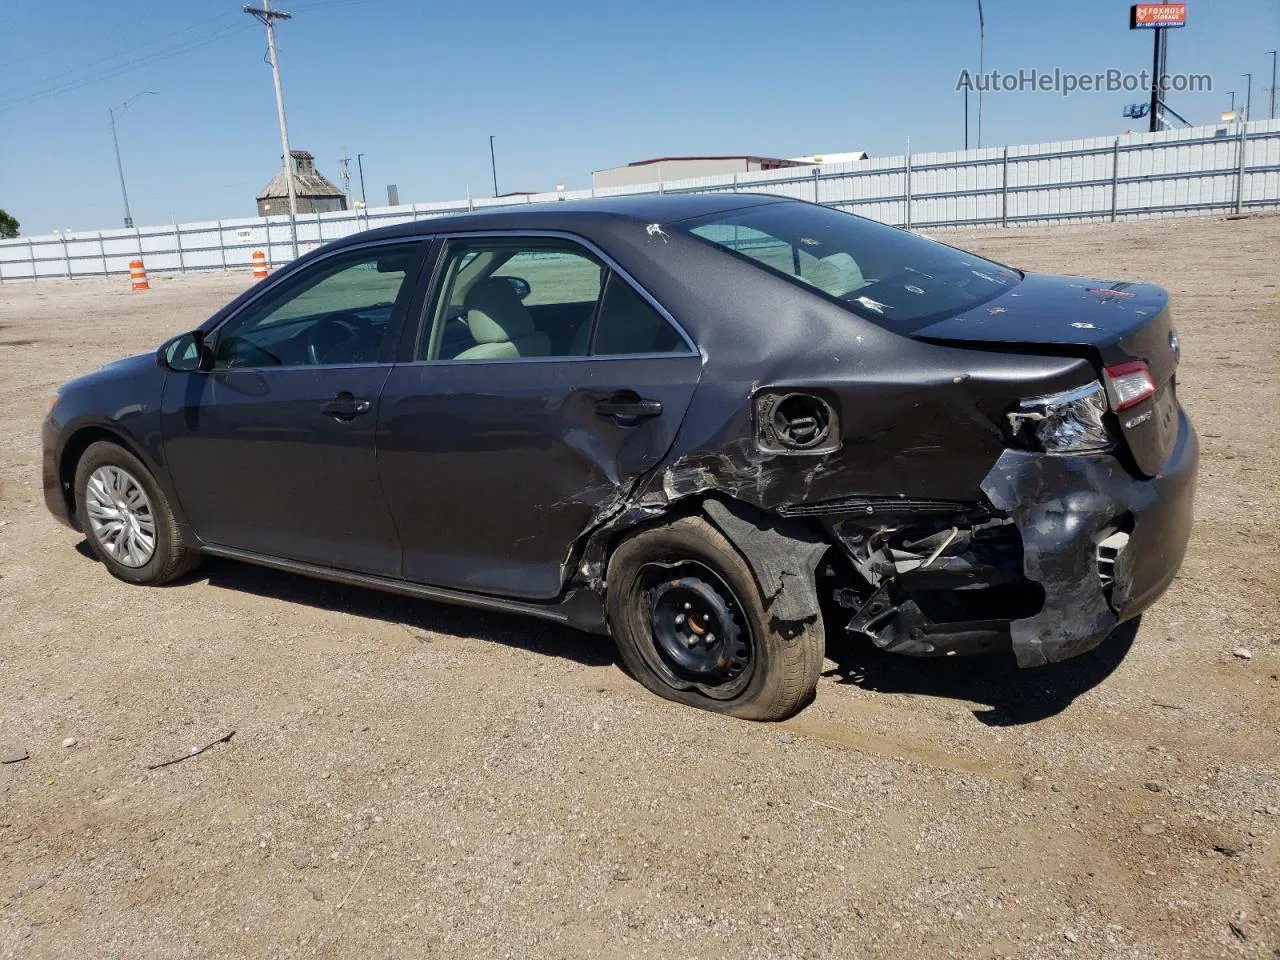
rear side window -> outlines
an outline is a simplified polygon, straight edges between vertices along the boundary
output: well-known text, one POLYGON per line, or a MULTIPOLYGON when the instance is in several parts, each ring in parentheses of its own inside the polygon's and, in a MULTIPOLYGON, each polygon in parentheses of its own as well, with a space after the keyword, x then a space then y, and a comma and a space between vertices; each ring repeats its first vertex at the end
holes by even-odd
POLYGON ((693 219, 676 225, 694 236, 806 288, 823 294, 860 315, 897 332, 908 332, 994 299, 1021 281, 1021 274, 994 262, 903 230, 825 207, 797 202, 780 202, 693 219))
POLYGON ((606 266, 586 249, 569 241, 548 238, 502 239, 451 240, 446 248, 441 289, 433 306, 429 334, 420 341, 416 358, 477 361, 582 356, 587 352, 591 323, 600 297, 606 266))
POLYGON ((596 355, 612 355, 692 352, 683 338, 649 302, 615 273, 610 273, 598 315, 592 353, 596 355))
POLYGON ((435 293, 414 356, 419 360, 482 361, 583 357, 598 355, 692 353, 684 338, 654 306, 586 246, 564 238, 502 236, 454 239, 446 244, 435 293))

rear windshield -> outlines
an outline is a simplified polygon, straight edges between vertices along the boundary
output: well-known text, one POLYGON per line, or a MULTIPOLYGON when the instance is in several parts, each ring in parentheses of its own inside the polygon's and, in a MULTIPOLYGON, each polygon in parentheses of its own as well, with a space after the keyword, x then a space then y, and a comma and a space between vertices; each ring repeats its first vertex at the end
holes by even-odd
POLYGON ((863 317, 903 334, 989 301, 1015 286, 1022 279, 1019 273, 992 261, 890 226, 822 206, 792 202, 782 202, 719 213, 674 224, 679 228, 806 288, 823 293, 863 317))

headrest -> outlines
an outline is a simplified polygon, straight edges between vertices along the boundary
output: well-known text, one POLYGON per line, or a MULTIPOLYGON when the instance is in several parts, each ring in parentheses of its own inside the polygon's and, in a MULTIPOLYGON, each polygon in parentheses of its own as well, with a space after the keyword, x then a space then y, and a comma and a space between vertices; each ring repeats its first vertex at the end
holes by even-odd
POLYGON ((466 295, 467 320, 471 335, 478 344, 507 342, 536 333, 532 318, 509 281, 500 277, 489 277, 475 285, 466 295))

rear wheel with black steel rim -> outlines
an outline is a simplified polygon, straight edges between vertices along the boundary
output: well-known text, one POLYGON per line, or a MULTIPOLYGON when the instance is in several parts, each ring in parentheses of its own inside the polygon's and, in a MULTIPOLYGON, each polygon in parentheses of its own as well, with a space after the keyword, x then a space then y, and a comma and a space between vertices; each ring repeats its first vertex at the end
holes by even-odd
POLYGON ((100 441, 92 444, 85 450, 77 465, 74 484, 78 524, 95 554, 115 577, 134 584, 161 585, 194 568, 199 558, 198 554, 188 549, 166 498, 145 465, 131 453, 115 443, 100 441))
POLYGON ((678 702, 747 719, 776 720, 792 715, 812 698, 822 663, 824 636, 821 618, 782 631, 767 617, 757 584, 746 561, 714 526, 699 517, 687 517, 637 533, 620 544, 609 561, 606 596, 611 631, 628 670, 651 691, 678 702))

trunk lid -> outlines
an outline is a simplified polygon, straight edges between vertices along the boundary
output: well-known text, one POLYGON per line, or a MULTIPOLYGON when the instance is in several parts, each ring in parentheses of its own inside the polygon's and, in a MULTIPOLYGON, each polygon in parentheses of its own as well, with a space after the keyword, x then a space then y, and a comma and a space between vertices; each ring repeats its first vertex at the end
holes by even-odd
POLYGON ((1117 428, 1142 473, 1156 475, 1176 445, 1178 426, 1175 373, 1180 351, 1171 316, 1168 294, 1161 288, 1150 284, 1033 274, 1027 274, 1021 283, 1000 296, 977 307, 916 330, 912 336, 929 342, 1006 347, 1027 353, 1040 345, 1057 353, 1065 352, 1086 356, 1095 363, 1100 380, 1105 366, 1141 359, 1148 364, 1156 389, 1155 396, 1117 414, 1117 428))

